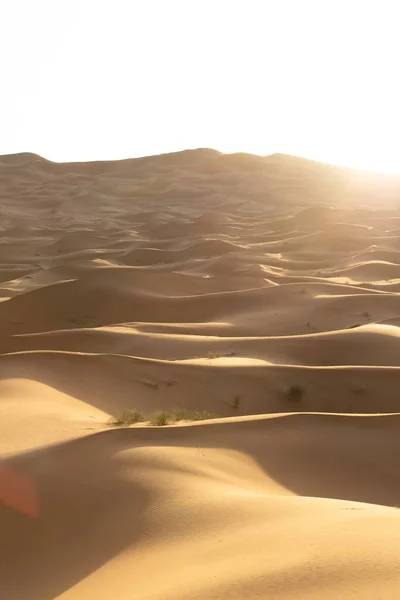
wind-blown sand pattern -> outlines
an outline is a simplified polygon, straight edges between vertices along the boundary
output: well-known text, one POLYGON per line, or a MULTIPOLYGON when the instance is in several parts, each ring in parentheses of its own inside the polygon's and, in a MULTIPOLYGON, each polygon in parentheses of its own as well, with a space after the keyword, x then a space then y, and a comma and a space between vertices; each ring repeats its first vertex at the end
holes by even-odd
POLYGON ((8 600, 209 600, 213 599, 394 600, 400 598, 400 396, 400 185, 395 178, 368 175, 286 156, 225 155, 208 149, 106 163, 56 164, 31 154, 0 157, 0 455, 0 595, 8 600), (220 418, 153 427, 147 421, 128 428, 110 427, 109 418, 135 407, 149 417, 161 409, 205 410, 220 418))

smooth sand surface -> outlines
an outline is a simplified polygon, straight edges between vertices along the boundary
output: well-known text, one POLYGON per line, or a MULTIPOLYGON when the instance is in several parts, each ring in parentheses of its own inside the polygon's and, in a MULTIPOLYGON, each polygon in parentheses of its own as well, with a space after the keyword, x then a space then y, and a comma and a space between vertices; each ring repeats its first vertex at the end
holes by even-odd
POLYGON ((375 176, 285 156, 225 155, 206 149, 118 162, 55 164, 30 153, 0 157, 0 597, 9 600, 340 600, 397 600, 400 596, 400 243, 400 184, 396 178, 375 176), (161 428, 150 425, 151 415, 163 409, 186 409, 188 418, 161 428), (146 421, 127 428, 110 426, 110 419, 129 407, 143 411, 146 421), (213 418, 193 422, 193 411, 207 411, 213 418))

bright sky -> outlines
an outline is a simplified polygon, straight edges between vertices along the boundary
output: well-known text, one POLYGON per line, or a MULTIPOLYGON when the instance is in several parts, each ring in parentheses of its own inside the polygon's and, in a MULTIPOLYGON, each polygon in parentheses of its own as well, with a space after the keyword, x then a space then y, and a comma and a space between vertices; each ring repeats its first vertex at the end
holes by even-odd
POLYGON ((243 151, 264 154, 283 152, 366 169, 400 172, 400 95, 399 72, 400 46, 400 2, 387 0, 10 0, 0 4, 0 86, 0 154, 31 151, 56 161, 110 159, 140 156, 197 147, 212 147, 225 152, 243 151))

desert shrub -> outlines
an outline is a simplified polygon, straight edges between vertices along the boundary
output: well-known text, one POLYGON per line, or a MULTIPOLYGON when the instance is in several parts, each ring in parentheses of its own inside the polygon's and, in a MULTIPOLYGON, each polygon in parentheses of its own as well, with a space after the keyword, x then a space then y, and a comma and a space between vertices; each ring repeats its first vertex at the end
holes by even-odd
POLYGON ((218 416, 204 410, 192 411, 185 409, 174 409, 169 412, 169 416, 171 420, 176 421, 186 420, 191 421, 202 420, 214 418, 218 416))
POLYGON ((209 411, 201 410, 200 411, 196 411, 191 414, 191 420, 205 420, 209 419, 218 418, 218 416, 208 412, 209 411))
POLYGON ((156 426, 165 426, 169 423, 171 419, 171 414, 167 411, 163 410, 156 413, 151 417, 151 425, 156 426))
POLYGON ((142 412, 135 409, 126 409, 118 416, 113 417, 110 422, 111 425, 120 426, 129 426, 135 423, 139 422, 144 421, 144 416, 142 412))
POLYGON ((301 402, 304 396, 305 392, 304 388, 298 384, 294 384, 289 387, 286 391, 286 398, 291 402, 301 402))
POLYGON ((170 413, 171 418, 175 421, 180 421, 188 419, 192 418, 191 417, 191 412, 185 409, 177 408, 178 409, 173 409, 170 413))
POLYGON ((240 396, 238 395, 236 395, 233 400, 233 404, 232 405, 234 409, 238 409, 239 408, 240 400, 240 396))
POLYGON ((218 418, 218 415, 215 415, 204 410, 192 411, 186 409, 180 408, 176 408, 171 410, 163 410, 156 413, 152 416, 150 420, 150 424, 154 426, 164 426, 169 424, 172 422, 178 422, 183 420, 194 421, 218 418))

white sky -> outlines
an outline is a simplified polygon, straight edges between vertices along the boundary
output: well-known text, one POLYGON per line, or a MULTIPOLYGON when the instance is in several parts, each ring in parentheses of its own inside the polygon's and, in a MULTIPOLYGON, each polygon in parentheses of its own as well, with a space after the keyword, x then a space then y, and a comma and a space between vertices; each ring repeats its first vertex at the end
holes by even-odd
POLYGON ((0 154, 30 151, 58 161, 126 158, 196 147, 212 147, 227 152, 244 151, 262 154, 284 152, 362 168, 400 172, 400 0, 6 0, 0 4, 0 154))

